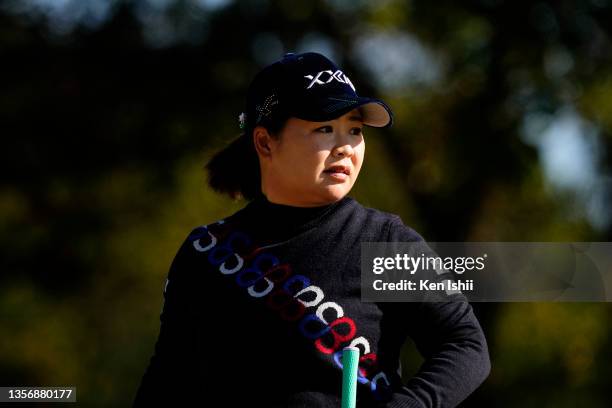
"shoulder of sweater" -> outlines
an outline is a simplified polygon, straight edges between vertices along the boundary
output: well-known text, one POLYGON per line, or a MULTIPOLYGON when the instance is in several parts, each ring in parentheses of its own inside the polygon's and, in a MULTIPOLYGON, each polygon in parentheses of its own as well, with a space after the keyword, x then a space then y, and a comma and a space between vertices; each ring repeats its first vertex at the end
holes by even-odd
POLYGON ((357 200, 352 199, 366 217, 376 222, 380 222, 384 225, 387 232, 387 241, 406 241, 410 242, 415 241, 424 241, 424 239, 419 233, 409 226, 405 224, 399 215, 389 212, 361 205, 357 200))
MULTIPOLYGON (((358 213, 358 217, 369 220, 371 223, 380 225, 387 231, 388 237, 387 241, 423 241, 422 236, 412 228, 404 223, 402 219, 399 215, 379 209, 364 206, 355 199, 349 196, 345 207, 351 208, 358 213)), ((187 241, 192 236, 200 234, 204 229, 213 230, 217 228, 221 228, 226 224, 230 224, 239 219, 245 208, 242 208, 232 214, 220 219, 193 227, 187 237, 187 241)))
POLYGON ((387 222, 394 222, 394 220, 399 219, 401 220, 399 216, 395 214, 374 208, 364 206, 355 199, 351 197, 348 198, 352 201, 354 207, 358 209, 361 212, 367 217, 387 222))
POLYGON ((237 214, 239 214, 241 210, 240 210, 226 217, 209 222, 201 224, 196 226, 192 226, 187 234, 183 245, 188 243, 200 237, 201 236, 206 235, 206 231, 213 233, 233 223, 236 219, 237 214))

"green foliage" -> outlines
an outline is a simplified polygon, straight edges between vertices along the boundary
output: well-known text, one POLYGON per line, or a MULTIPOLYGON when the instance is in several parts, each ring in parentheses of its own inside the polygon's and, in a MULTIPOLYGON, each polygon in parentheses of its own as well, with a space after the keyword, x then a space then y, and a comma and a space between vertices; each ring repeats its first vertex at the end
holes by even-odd
MULTIPOLYGON (((152 353, 159 325, 163 283, 174 254, 192 228, 226 217, 246 204, 219 196, 206 187, 203 165, 214 152, 239 132, 237 121, 249 79, 265 63, 287 51, 318 49, 335 54, 361 94, 381 96, 395 111, 395 126, 388 130, 366 129, 366 160, 353 194, 362 204, 398 214, 429 241, 611 241, 611 225, 597 226, 575 191, 555 189, 543 171, 542 152, 524 139, 525 117, 536 112, 554 116, 563 106, 574 106, 579 114, 596 128, 602 158, 597 171, 609 178, 612 122, 612 79, 609 21, 612 6, 603 0, 570 4, 487 1, 456 2, 346 1, 339 0, 304 2, 251 0, 198 8, 190 2, 117 2, 96 19, 71 11, 55 14, 33 7, 34 2, 7 2, 0 7, 0 40, 3 65, 0 100, 3 146, 0 150, 3 177, 0 186, 0 244, 3 250, 0 284, 0 383, 7 385, 76 385, 81 406, 128 406, 152 353)), ((610 376, 610 307, 606 304, 479 304, 479 317, 487 333, 494 368, 484 387, 466 401, 466 406, 608 406, 609 398, 605 382, 610 376)), ((411 375, 422 362, 409 342, 402 352, 404 374, 411 375)), ((601 201, 600 212, 610 213, 610 201, 601 201)))

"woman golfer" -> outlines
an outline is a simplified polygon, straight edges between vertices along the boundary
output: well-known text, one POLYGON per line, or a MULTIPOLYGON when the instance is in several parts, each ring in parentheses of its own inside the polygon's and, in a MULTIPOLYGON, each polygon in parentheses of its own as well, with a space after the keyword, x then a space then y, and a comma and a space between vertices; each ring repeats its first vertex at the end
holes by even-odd
POLYGON ((360 293, 360 242, 422 242, 422 237, 393 214, 365 207, 347 195, 355 183, 363 163, 365 148, 363 126, 384 127, 392 125, 392 111, 380 100, 358 96, 350 78, 330 60, 318 53, 288 54, 256 75, 247 91, 246 112, 240 115, 242 135, 208 162, 209 182, 215 190, 248 200, 247 206, 219 221, 193 229, 172 262, 164 290, 164 306, 160 316, 161 327, 155 350, 137 393, 133 406, 210 407, 340 407, 342 376, 342 349, 351 346, 360 350, 357 380, 357 407, 455 407, 483 382, 491 369, 485 337, 469 303, 459 294, 449 296, 448 302, 362 303, 360 293), (410 337, 425 360, 414 377, 400 378, 400 348, 410 337))

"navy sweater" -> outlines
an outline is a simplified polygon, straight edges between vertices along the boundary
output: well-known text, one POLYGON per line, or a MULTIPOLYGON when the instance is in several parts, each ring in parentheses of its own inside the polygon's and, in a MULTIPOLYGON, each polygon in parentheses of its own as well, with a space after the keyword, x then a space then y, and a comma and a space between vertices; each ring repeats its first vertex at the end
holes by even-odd
POLYGON ((359 347, 361 352, 357 402, 357 407, 454 407, 479 386, 489 374, 490 364, 486 340, 469 303, 465 300, 430 303, 368 303, 360 301, 360 241, 421 241, 422 237, 396 215, 364 207, 350 197, 322 207, 301 208, 271 203, 262 195, 237 212, 215 223, 195 228, 187 237, 172 262, 164 288, 160 331, 153 354, 136 395, 133 407, 156 406, 189 406, 339 407, 341 390, 341 349, 349 344, 359 347), (409 336, 425 359, 417 374, 410 379, 401 379, 399 371, 400 349, 409 336))

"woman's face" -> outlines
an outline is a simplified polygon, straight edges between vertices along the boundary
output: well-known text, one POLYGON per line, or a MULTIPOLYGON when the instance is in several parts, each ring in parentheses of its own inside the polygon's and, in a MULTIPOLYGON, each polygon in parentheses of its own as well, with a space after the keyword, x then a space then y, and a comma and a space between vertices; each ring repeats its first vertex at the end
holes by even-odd
MULTIPOLYGON (((361 113, 356 109, 338 118, 323 122, 313 122, 290 117, 277 139, 267 138, 268 148, 262 156, 260 148, 260 161, 262 165, 262 190, 270 202, 304 207, 325 205, 340 200, 351 190, 358 176, 364 158, 365 144, 362 130, 363 126, 361 113)), ((256 146, 258 140, 256 131, 256 146)))

